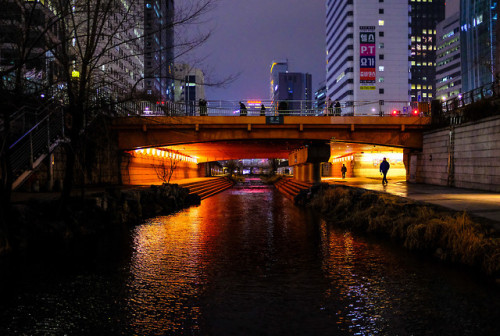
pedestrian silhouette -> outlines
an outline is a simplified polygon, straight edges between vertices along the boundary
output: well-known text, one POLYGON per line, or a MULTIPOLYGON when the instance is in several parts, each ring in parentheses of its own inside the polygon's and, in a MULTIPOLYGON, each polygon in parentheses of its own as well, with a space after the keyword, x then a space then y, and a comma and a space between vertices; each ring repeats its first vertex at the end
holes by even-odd
POLYGON ((347 168, 344 163, 341 168, 342 178, 345 178, 347 170, 347 168))
POLYGON ((335 106, 335 116, 340 116, 341 114, 341 106, 339 101, 336 101, 335 106))
POLYGON ((241 102, 239 102, 240 106, 240 116, 247 116, 247 110, 245 104, 241 102))
POLYGON ((200 116, 206 116, 208 115, 207 110, 207 104, 206 100, 200 98, 199 103, 200 116))
POLYGON ((388 183, 386 176, 387 176, 388 171, 390 167, 390 165, 388 161, 387 161, 385 157, 384 156, 383 160, 380 165, 380 171, 383 176, 382 183, 383 185, 388 183))
POLYGON ((265 109, 266 109, 263 103, 262 105, 261 103, 260 116, 265 116, 265 109))
POLYGON ((328 97, 326 103, 327 114, 328 116, 332 116, 333 114, 333 108, 332 106, 333 104, 330 98, 331 97, 328 97))

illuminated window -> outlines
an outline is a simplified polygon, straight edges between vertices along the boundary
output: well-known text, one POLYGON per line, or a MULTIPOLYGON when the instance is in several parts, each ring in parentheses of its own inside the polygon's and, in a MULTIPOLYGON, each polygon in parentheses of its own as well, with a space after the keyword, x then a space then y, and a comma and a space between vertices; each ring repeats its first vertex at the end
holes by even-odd
POLYGON ((379 43, 379 47, 380 49, 384 48, 384 43, 379 43))
POLYGON ((414 89, 416 89, 416 85, 414 84, 412 84, 411 87, 412 91, 414 89))
POLYGON ((378 20, 378 25, 380 26, 384 26, 384 20, 378 20))
POLYGON ((379 66, 378 69, 380 71, 384 71, 384 66, 379 66))
POLYGON ((378 81, 381 83, 384 82, 384 77, 380 77, 378 81))
POLYGON ((419 83, 417 86, 417 89, 421 89, 421 85, 419 83))
POLYGON ((411 65, 414 66, 416 65, 416 62, 415 61, 411 61, 411 65))
POLYGON ((422 33, 423 31, 423 34, 427 34, 427 29, 423 29, 422 33))

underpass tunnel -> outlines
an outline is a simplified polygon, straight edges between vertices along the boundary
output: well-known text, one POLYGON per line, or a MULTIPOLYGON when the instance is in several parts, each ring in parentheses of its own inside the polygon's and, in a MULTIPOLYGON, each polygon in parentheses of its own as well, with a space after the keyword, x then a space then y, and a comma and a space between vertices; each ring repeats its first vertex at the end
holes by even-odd
POLYGON ((342 178, 341 168, 344 164, 347 169, 346 174, 346 178, 376 178, 380 177, 379 167, 384 157, 390 164, 390 176, 393 178, 406 179, 407 172, 405 164, 405 157, 403 148, 390 147, 374 145, 366 145, 342 143, 343 144, 331 144, 331 155, 329 161, 322 164, 322 177, 338 178, 342 178))
MULTIPOLYGON (((247 143, 240 146, 234 144, 230 147, 225 147, 220 144, 216 152, 208 153, 211 145, 212 149, 218 145, 199 144, 150 148, 142 148, 126 151, 126 159, 122 165, 122 176, 125 184, 140 185, 157 184, 201 177, 220 175, 224 173, 224 161, 231 160, 245 161, 251 159, 247 156, 259 153, 259 146, 266 146, 262 143, 250 145, 247 143), (249 148, 253 146, 253 151, 249 148)), ((407 170, 405 163, 405 150, 401 148, 376 145, 342 142, 331 142, 329 160, 319 165, 320 180, 337 179, 342 179, 341 169, 343 164, 347 167, 346 178, 380 178, 379 165, 385 157, 391 165, 389 177, 399 179, 406 180, 407 170)), ((279 174, 294 175, 297 180, 311 180, 312 173, 306 173, 311 169, 316 172, 317 168, 307 168, 303 171, 304 166, 290 164, 280 164, 277 171, 279 174)), ((269 173, 269 169, 252 169, 252 164, 247 164, 247 169, 242 171, 243 174, 256 173, 269 173)), ((284 155, 277 152, 266 158, 258 157, 252 158, 261 160, 276 159, 277 154, 284 155)), ((288 158, 280 157, 281 162, 288 158)))

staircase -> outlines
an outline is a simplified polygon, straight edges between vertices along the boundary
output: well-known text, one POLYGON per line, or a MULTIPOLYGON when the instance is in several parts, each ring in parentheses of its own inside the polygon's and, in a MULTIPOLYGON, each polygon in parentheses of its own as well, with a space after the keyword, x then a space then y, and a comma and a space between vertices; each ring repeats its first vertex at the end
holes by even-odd
MULTIPOLYGON (((35 113, 22 109, 20 113, 16 113, 11 124, 12 134, 18 139, 9 146, 9 153, 11 166, 14 177, 12 189, 14 190, 20 186, 35 170, 40 164, 59 144, 64 137, 64 118, 61 106, 55 104, 44 106, 35 113), (22 123, 18 122, 22 119, 22 123), (21 135, 17 134, 21 131, 21 135)), ((1 131, 3 131, 3 124, 1 131)))
POLYGON ((188 188, 191 194, 195 194, 199 195, 202 200, 212 196, 227 189, 231 188, 235 183, 229 179, 225 177, 214 177, 206 180, 193 182, 183 183, 178 184, 184 188, 188 188))
POLYGON ((313 184, 312 183, 302 182, 293 179, 293 178, 286 177, 281 179, 273 185, 285 196, 293 201, 298 194, 299 194, 301 190, 306 190, 310 188, 313 184))

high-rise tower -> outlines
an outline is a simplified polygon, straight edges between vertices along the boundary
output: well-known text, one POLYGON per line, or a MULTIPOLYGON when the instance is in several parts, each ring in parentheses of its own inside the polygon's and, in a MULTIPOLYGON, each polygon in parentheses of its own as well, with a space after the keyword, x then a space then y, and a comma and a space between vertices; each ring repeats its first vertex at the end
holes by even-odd
POLYGON ((497 26, 499 6, 498 1, 461 0, 460 16, 461 30, 462 86, 463 91, 466 92, 493 81, 498 70, 496 66, 498 59, 497 49, 498 45, 497 26))
POLYGON ((338 100, 343 104, 342 114, 353 114, 357 115, 387 113, 393 109, 402 109, 408 100, 409 82, 408 66, 409 28, 409 12, 408 3, 398 0, 367 0, 363 1, 343 0, 327 0, 326 5, 326 75, 327 97, 332 100, 338 100))
POLYGON ((410 40, 411 44, 409 57, 410 65, 410 82, 411 86, 410 91, 411 101, 426 101, 434 99, 435 95, 435 90, 434 81, 436 70, 436 25, 445 18, 445 0, 422 1, 420 0, 410 0, 410 18, 409 22, 410 30, 410 40))

